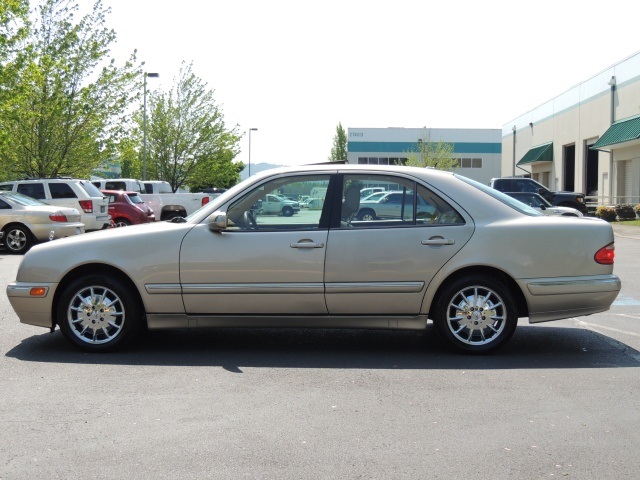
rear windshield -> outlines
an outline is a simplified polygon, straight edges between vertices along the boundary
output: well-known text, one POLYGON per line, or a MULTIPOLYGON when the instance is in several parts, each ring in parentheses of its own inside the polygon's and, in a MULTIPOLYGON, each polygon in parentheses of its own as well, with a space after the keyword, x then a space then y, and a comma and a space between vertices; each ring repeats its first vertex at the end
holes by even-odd
POLYGON ((80 181, 78 183, 85 192, 91 197, 104 197, 104 196, 97 187, 90 182, 80 181))
POLYGON ((136 193, 130 193, 132 194, 127 194, 130 201, 135 204, 140 204, 144 203, 144 202, 140 196, 136 193))
POLYGON ((458 178, 502 202, 521 213, 532 216, 544 216, 544 214, 533 208, 495 189, 464 176, 458 175, 454 175, 458 178))

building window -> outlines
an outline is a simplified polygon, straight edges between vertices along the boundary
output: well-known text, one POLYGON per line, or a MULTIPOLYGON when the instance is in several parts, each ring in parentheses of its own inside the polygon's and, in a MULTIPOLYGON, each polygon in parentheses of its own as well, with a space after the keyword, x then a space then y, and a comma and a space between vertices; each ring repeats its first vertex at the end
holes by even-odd
POLYGON ((482 159, 480 158, 460 158, 462 159, 458 159, 458 166, 462 168, 482 168, 482 159))
POLYGON ((368 161, 367 157, 359 157, 358 160, 358 164, 367 164, 368 162, 368 161))

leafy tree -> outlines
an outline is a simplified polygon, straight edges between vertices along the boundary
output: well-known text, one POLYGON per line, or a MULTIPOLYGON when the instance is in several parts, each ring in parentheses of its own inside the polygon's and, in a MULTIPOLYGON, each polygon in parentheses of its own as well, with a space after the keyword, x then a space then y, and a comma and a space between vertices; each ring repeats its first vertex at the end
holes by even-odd
MULTIPOLYGON (((28 0, 3 0, 0 4, 0 151, 7 149, 7 142, 10 137, 7 133, 6 114, 13 110, 12 98, 15 94, 15 85, 19 77, 20 65, 24 58, 20 43, 26 37, 28 30, 28 0)), ((5 176, 8 168, 2 164, 2 159, 0 155, 0 181, 5 176)))
POLYGON ((418 147, 417 151, 407 152, 407 157, 406 166, 415 166, 424 168, 429 167, 449 171, 454 170, 459 167, 459 161, 455 154, 453 144, 440 141, 432 142, 428 139, 425 141, 418 142, 418 147))
POLYGON ((99 164, 113 158, 117 141, 129 123, 125 110, 140 93, 134 79, 140 78, 140 66, 134 66, 135 54, 120 68, 109 55, 109 47, 115 40, 115 32, 105 26, 109 8, 104 8, 101 0, 97 0, 90 12, 75 20, 78 8, 77 0, 43 0, 37 11, 36 18, 22 49, 24 57, 19 67, 19 80, 12 84, 10 108, 5 104, 2 113, 3 126, 7 136, 0 152, 0 158, 10 177, 64 175, 86 177, 99 164))
POLYGON ((226 128, 222 111, 215 101, 212 90, 208 90, 206 84, 192 72, 192 64, 187 65, 183 64, 174 87, 171 91, 151 94, 147 119, 147 173, 149 178, 155 178, 169 182, 174 191, 185 185, 195 189, 214 186, 223 187, 231 185, 238 181, 242 166, 235 165, 232 161, 239 151, 240 138, 235 127, 230 130, 226 128))
POLYGON ((333 162, 342 161, 346 161, 347 159, 348 148, 347 147, 347 135, 340 122, 339 123, 336 128, 336 133, 333 140, 333 145, 331 149, 331 154, 329 160, 333 162))

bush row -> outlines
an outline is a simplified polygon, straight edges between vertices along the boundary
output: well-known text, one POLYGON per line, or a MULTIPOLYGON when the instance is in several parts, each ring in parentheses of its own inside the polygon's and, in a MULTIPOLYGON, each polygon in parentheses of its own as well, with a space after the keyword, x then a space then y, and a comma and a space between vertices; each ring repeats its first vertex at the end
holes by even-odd
POLYGON ((609 222, 615 221, 616 219, 621 220, 631 220, 636 218, 637 214, 640 218, 640 204, 634 206, 629 204, 623 204, 625 205, 607 206, 598 206, 595 213, 596 217, 600 218, 609 222))

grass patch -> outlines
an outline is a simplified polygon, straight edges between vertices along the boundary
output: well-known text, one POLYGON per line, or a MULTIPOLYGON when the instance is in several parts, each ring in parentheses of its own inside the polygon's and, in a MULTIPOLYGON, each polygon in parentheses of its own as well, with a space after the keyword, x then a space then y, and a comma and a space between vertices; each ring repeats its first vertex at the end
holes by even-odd
POLYGON ((640 227, 640 219, 635 219, 637 220, 629 220, 621 221, 617 221, 614 223, 621 225, 633 226, 637 226, 640 227))

